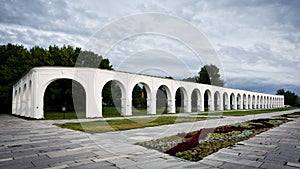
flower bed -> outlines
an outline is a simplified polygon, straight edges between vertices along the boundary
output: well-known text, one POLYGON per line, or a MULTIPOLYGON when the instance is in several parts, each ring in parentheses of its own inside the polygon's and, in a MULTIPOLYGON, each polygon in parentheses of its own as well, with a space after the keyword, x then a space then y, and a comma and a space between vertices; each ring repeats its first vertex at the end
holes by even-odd
POLYGON ((259 119, 249 121, 230 125, 220 126, 216 128, 204 128, 198 131, 187 133, 179 133, 176 135, 159 139, 153 140, 137 143, 139 145, 156 150, 181 158, 192 161, 198 161, 206 156, 215 152, 222 148, 226 147, 231 146, 240 141, 245 140, 267 130, 271 128, 276 127, 288 121, 286 118, 280 117, 275 117, 277 118, 259 119))

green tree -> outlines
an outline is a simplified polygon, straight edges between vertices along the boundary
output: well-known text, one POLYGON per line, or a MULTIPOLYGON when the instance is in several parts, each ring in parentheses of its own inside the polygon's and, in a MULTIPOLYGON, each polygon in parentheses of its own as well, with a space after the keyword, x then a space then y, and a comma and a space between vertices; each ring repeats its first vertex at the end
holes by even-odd
MULTIPOLYGON (((6 45, 0 45, 0 74, 1 78, 0 83, 0 97, 1 101, 0 104, 2 112, 11 112, 12 87, 22 76, 27 71, 34 67, 43 66, 65 66, 74 67, 79 55, 80 54, 85 55, 83 62, 85 61, 89 63, 98 63, 98 65, 94 66, 103 69, 108 69, 112 70, 113 68, 108 59, 104 59, 96 53, 89 51, 83 51, 79 48, 74 48, 71 46, 65 46, 61 47, 55 46, 51 46, 47 49, 42 48, 38 46, 33 47, 29 50, 25 48, 21 45, 8 44, 6 45), (94 62, 95 59, 105 60, 102 62, 94 62)), ((54 94, 60 91, 58 88, 62 89, 63 87, 68 86, 65 81, 61 81, 56 84, 52 85, 55 86, 45 94, 45 99, 55 96, 55 98, 62 97, 54 94)), ((69 88, 66 93, 66 98, 70 98, 71 93, 69 88)), ((60 99, 56 99, 57 102, 60 99)))
POLYGON ((195 77, 197 82, 199 83, 213 85, 218 86, 222 86, 222 88, 225 84, 225 83, 221 78, 219 71, 219 68, 217 66, 210 64, 211 65, 206 65, 202 67, 198 74, 198 77, 195 77))
POLYGON ((299 97, 294 93, 288 90, 288 91, 283 90, 285 89, 279 89, 278 91, 277 89, 276 95, 284 95, 284 103, 285 105, 296 106, 298 105, 298 101, 299 97))

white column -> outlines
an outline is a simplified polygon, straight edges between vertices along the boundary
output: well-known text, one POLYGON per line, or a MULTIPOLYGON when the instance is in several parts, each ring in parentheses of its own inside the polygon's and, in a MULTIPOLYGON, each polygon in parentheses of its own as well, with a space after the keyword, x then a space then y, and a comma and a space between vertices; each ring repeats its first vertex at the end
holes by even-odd
POLYGON ((200 111, 204 112, 205 111, 204 100, 204 93, 202 94, 201 94, 200 98, 201 96, 200 103, 199 102, 200 105, 200 111))
POLYGON ((215 111, 214 106, 215 108, 214 103, 214 96, 211 96, 208 101, 209 109, 209 111, 215 111))
POLYGON ((100 90, 94 89, 94 87, 89 87, 89 88, 84 90, 86 90, 86 117, 89 118, 99 117, 103 117, 102 110, 102 98, 100 90))
POLYGON ((15 88, 13 88, 12 97, 12 114, 16 114, 16 97, 15 88))
POLYGON ((153 91, 151 94, 151 99, 147 99, 147 108, 149 105, 150 110, 149 110, 148 114, 152 114, 152 115, 156 114, 156 95, 157 91, 153 91), (151 104, 148 104, 149 103, 151 104))
POLYGON ((176 113, 176 107, 175 102, 175 98, 171 99, 168 99, 168 113, 176 113))
POLYGON ((224 109, 223 100, 223 96, 220 95, 220 101, 219 110, 223 111, 224 109))
MULTIPOLYGON (((125 103, 124 107, 125 109, 125 111, 124 114, 125 112, 124 116, 132 116, 132 97, 126 98, 127 97, 123 98, 122 99, 122 103, 125 103)), ((122 106, 123 108, 123 105, 122 106)))
POLYGON ((248 97, 246 95, 245 100, 243 100, 245 106, 244 109, 248 109, 248 97))
POLYGON ((190 97, 184 100, 184 102, 185 109, 183 110, 186 112, 192 112, 192 110, 191 105, 192 107, 191 102, 191 97, 190 97))

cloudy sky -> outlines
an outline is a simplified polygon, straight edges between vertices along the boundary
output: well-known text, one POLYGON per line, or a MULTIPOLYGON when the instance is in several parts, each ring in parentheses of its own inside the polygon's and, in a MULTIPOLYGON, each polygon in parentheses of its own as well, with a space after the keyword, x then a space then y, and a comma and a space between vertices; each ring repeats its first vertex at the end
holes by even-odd
MULTIPOLYGON (((176 17, 198 29, 217 53, 218 65, 221 70, 222 77, 226 82, 227 87, 270 93, 275 93, 277 89, 284 88, 295 92, 300 95, 300 6, 300 0, 226 0, 206 1, 198 0, 132 1, 119 0, 103 1, 99 0, 89 1, 65 1, 61 0, 53 1, 46 0, 42 1, 22 0, 16 1, 0 0, 0 44, 14 43, 23 45, 28 48, 35 46, 41 46, 46 48, 50 45, 69 45, 89 49, 87 44, 93 42, 93 38, 106 27, 125 17, 147 13, 158 13, 176 17)), ((175 37, 170 37, 159 34, 141 34, 125 38, 112 46, 108 54, 99 53, 110 59, 115 69, 119 70, 166 76, 169 75, 179 78, 195 75, 204 64, 208 63, 202 58, 197 58, 191 49, 175 37)), ((169 29, 173 30, 180 29, 176 25, 170 24, 169 29)), ((146 23, 145 27, 153 25, 153 21, 146 23)), ((182 31, 183 36, 188 32, 182 31)))

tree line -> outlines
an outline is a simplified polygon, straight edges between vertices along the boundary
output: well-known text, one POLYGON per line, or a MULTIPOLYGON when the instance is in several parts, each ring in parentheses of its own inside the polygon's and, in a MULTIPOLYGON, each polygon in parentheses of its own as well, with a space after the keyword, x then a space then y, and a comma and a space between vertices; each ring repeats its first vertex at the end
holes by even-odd
POLYGON ((288 89, 287 91, 284 89, 281 89, 277 90, 276 94, 279 95, 284 95, 284 101, 285 105, 293 106, 296 107, 300 107, 300 97, 293 92, 289 91, 288 89))

